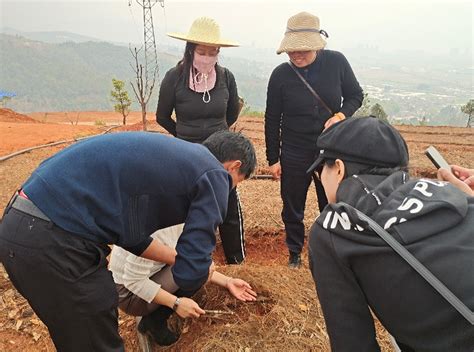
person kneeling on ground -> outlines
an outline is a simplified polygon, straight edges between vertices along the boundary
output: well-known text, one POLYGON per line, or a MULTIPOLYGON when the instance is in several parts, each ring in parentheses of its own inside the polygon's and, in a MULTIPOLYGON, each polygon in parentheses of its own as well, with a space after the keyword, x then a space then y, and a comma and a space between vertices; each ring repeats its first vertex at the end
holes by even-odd
POLYGON ((338 202, 344 202, 369 216, 383 228, 430 271, 470 309, 474 309, 474 282, 473 278, 474 258, 474 197, 468 195, 449 183, 430 179, 410 179, 405 169, 408 164, 408 152, 406 144, 399 132, 388 124, 374 118, 355 118, 342 121, 324 131, 318 140, 319 156, 308 171, 315 171, 322 181, 329 203, 311 228, 309 244, 310 266, 325 319, 333 351, 379 351, 371 310, 396 341, 402 351, 472 351, 474 344, 474 326, 447 301, 397 253, 359 218, 353 209, 338 202))
MULTIPOLYGON (((180 289, 173 281, 171 269, 174 262, 163 263, 138 257, 115 245, 112 250, 109 268, 112 272, 119 296, 119 308, 126 313, 135 316, 142 316, 138 328, 139 332, 151 336, 158 345, 169 345, 177 341, 178 335, 170 330, 167 325, 167 320, 174 311, 182 318, 197 317, 205 313, 193 299, 189 298, 198 290, 187 291, 180 289)), ((248 283, 241 279, 229 277, 211 269, 209 281, 223 287, 227 288, 234 297, 242 301, 256 301, 256 294, 248 283)), ((179 224, 156 232, 151 236, 169 247, 170 251, 176 253, 174 249, 183 230, 184 224, 179 224)))

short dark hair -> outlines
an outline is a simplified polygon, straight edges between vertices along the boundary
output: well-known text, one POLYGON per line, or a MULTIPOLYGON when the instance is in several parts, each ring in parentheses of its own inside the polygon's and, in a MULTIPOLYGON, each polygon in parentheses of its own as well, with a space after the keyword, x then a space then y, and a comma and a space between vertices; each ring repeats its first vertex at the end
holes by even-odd
POLYGON ((256 166, 256 154, 253 145, 249 139, 242 134, 237 132, 233 132, 226 130, 222 130, 214 133, 206 139, 203 143, 218 160, 222 163, 235 160, 239 160, 243 163, 240 167, 240 174, 245 175, 245 179, 248 179, 254 171, 256 166))

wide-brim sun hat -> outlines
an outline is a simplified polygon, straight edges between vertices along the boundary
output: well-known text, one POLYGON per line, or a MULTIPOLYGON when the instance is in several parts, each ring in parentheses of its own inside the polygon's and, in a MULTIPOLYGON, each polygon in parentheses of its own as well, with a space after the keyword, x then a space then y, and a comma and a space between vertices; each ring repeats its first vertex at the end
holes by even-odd
POLYGON ((320 29, 320 22, 318 17, 306 12, 301 12, 288 19, 286 31, 283 39, 277 52, 277 54, 281 54, 282 52, 303 51, 313 51, 321 49, 326 46, 326 42, 322 37, 322 35, 328 37, 327 33, 323 30, 320 29))
POLYGON ((202 17, 195 19, 191 26, 188 33, 167 33, 167 35, 173 38, 178 39, 197 44, 210 46, 227 47, 235 47, 240 45, 239 43, 229 40, 225 39, 221 37, 220 28, 215 20, 207 17, 202 17))

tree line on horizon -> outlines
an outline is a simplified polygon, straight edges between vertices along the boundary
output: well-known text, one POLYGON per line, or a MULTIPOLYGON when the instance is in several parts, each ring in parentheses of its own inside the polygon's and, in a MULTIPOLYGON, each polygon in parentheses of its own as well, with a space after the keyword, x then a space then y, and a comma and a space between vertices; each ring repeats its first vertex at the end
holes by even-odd
MULTIPOLYGON (((113 110, 114 106, 110 98, 110 83, 114 78, 125 81, 127 88, 133 79, 133 72, 130 67, 131 60, 129 48, 101 42, 51 44, 34 41, 19 37, 0 34, 3 63, 0 67, 1 89, 15 92, 17 96, 9 101, 5 99, 0 103, 22 112, 45 111, 62 111, 113 110)), ((254 77, 254 72, 248 68, 249 63, 241 59, 234 61, 226 59, 226 64, 234 73, 238 82, 239 92, 246 102, 244 109, 257 115, 263 115, 266 91, 266 80, 254 77)), ((468 114, 467 123, 472 126, 472 104, 467 103, 461 107, 449 105, 442 108, 438 114, 429 121, 425 115, 420 117, 419 123, 466 125, 466 116, 462 113, 468 114)), ((357 115, 373 115, 390 120, 394 106, 367 96, 357 115)), ((169 54, 159 53, 159 81, 163 77, 166 71, 177 63, 180 58, 169 54)), ((153 111, 157 103, 158 89, 156 89, 148 104, 148 110, 153 111)), ((132 101, 130 110, 140 110, 140 106, 132 101)))

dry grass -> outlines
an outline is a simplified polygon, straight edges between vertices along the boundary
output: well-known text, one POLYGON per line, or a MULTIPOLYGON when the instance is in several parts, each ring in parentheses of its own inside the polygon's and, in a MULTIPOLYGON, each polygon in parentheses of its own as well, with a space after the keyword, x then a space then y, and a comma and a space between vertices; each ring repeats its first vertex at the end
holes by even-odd
MULTIPOLYGON (((182 330, 181 339, 174 345, 167 348, 156 348, 155 351, 279 351, 330 351, 329 342, 321 309, 316 295, 314 283, 307 267, 295 271, 282 266, 241 265, 241 266, 222 267, 218 269, 228 275, 242 278, 249 282, 259 294, 258 302, 244 303, 236 300, 225 290, 214 285, 206 285, 194 298, 204 309, 230 311, 235 315, 210 315, 199 319, 187 320, 182 324, 178 324, 182 330)), ((383 351, 392 351, 387 334, 379 328, 380 335, 379 342, 383 351)))
MULTIPOLYGON (((280 216, 281 206, 278 182, 251 180, 243 183, 239 188, 244 211, 248 256, 245 264, 241 266, 221 266, 218 270, 228 275, 242 278, 250 283, 259 294, 260 300, 255 303, 241 303, 232 298, 226 290, 212 285, 205 286, 196 296, 196 300, 205 309, 234 311, 234 315, 212 315, 198 319, 181 321, 173 317, 174 325, 182 331, 181 340, 168 348, 156 348, 157 351, 282 351, 286 352, 301 351, 330 351, 324 321, 312 278, 306 265, 298 271, 286 268, 287 253, 284 241, 284 231, 280 216)), ((11 351, 49 351, 54 349, 45 327, 38 320, 22 297, 13 289, 0 265, 0 350, 11 351)), ((468 129, 401 127, 401 131, 408 142, 410 150, 412 173, 416 175, 433 176, 434 169, 423 155, 424 149, 430 144, 437 145, 448 161, 473 167, 474 153, 474 131, 468 129)), ((42 160, 57 152, 61 148, 46 148, 21 155, 0 164, 0 175, 2 179, 0 190, 0 211, 6 204, 10 196, 42 160)), ((253 140, 257 151, 259 163, 257 174, 269 173, 265 161, 262 118, 241 118, 236 129, 241 130, 253 140)), ((120 314, 119 326, 127 351, 138 351, 138 346, 134 318, 120 314)), ((34 133, 22 135, 21 141, 26 140, 33 145, 41 144, 42 139, 50 136, 53 124, 34 124, 34 133)), ((305 224, 308 229, 318 213, 314 188, 308 194, 305 224)), ((392 351, 387 333, 377 321, 376 330, 382 351, 392 351)), ((2 144, 10 148, 13 140, 5 138, 2 144)), ((218 247, 216 258, 222 257, 222 249, 218 247)), ((140 124, 126 128, 139 130, 140 124)))

